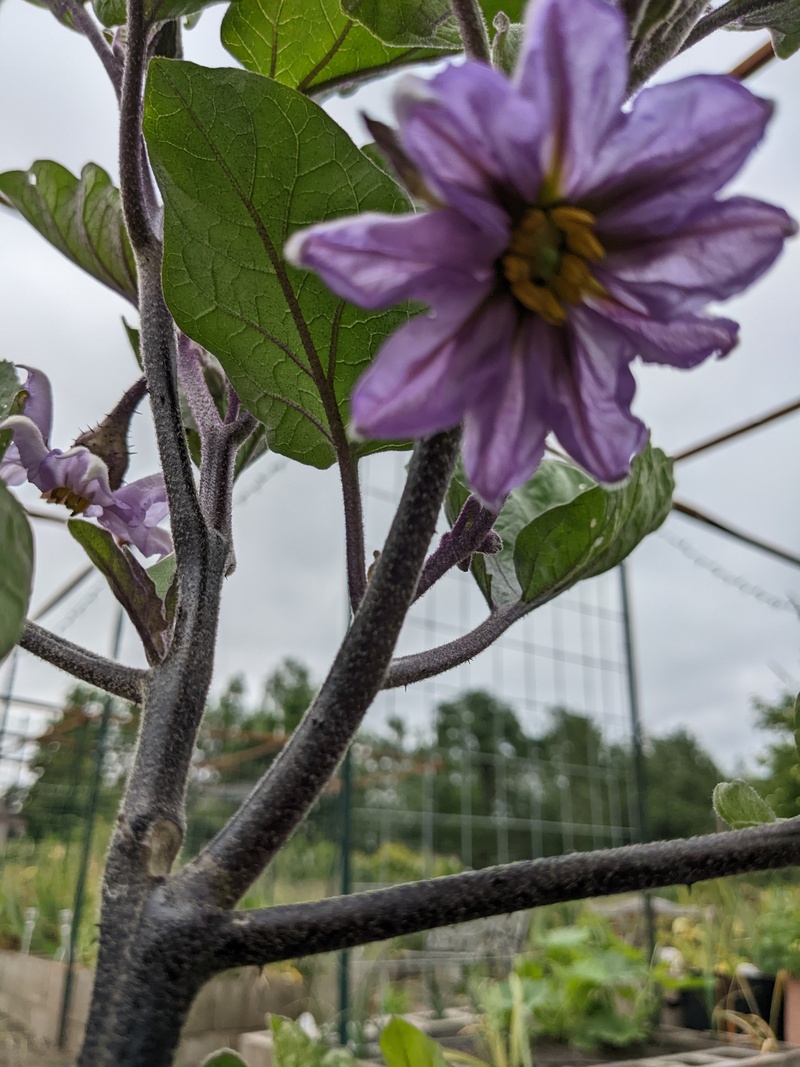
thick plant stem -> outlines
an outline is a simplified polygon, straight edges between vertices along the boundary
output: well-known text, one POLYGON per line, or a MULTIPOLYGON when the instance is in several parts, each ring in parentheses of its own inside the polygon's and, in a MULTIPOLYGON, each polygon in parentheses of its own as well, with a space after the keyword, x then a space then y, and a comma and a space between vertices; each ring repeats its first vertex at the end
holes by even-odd
POLYGON ((152 896, 168 874, 183 839, 185 787, 213 670, 221 587, 229 557, 229 540, 205 520, 197 492, 182 425, 176 366, 176 331, 161 288, 161 250, 142 169, 141 109, 147 39, 143 0, 128 0, 128 44, 121 105, 120 162, 122 205, 138 269, 141 325, 140 344, 168 498, 177 565, 178 600, 172 644, 166 658, 147 673, 143 686, 143 710, 135 759, 108 856, 103 885, 98 966, 84 1044, 79 1061, 81 1067, 141 1067, 170 1063, 184 1015, 197 987, 198 960, 182 946, 183 958, 165 939, 163 928, 151 924, 152 896), (142 1053, 142 1029, 148 1031, 150 1043, 163 1039, 164 1052, 142 1053))
POLYGON ((549 904, 679 884, 691 885, 699 881, 736 874, 800 864, 800 819, 786 822, 680 840, 630 846, 515 863, 381 890, 302 904, 203 917, 210 944, 214 945, 215 969, 247 964, 261 965, 307 953, 327 952, 456 923, 549 904))
POLYGON ((178 877, 177 884, 195 898, 232 907, 293 832, 339 764, 381 685, 399 633, 414 594, 423 562, 454 465, 460 433, 452 430, 423 442, 417 447, 401 502, 375 573, 323 686, 278 759, 271 766, 234 817, 178 877))

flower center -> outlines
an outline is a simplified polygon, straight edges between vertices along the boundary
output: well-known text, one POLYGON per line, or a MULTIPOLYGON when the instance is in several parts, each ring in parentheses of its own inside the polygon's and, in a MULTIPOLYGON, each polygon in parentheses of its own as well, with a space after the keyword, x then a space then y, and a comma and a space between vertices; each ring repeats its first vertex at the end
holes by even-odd
POLYGON ((72 517, 82 513, 89 507, 91 502, 87 498, 83 497, 66 487, 59 487, 42 494, 42 499, 48 502, 63 505, 70 509, 72 517))
POLYGON ((523 306, 539 314, 551 325, 563 325, 567 320, 564 304, 577 305, 587 293, 601 294, 604 290, 591 274, 589 263, 604 258, 605 252, 595 233, 595 217, 587 211, 573 206, 560 206, 545 209, 535 207, 528 210, 512 232, 511 241, 501 260, 504 274, 512 293, 523 306))

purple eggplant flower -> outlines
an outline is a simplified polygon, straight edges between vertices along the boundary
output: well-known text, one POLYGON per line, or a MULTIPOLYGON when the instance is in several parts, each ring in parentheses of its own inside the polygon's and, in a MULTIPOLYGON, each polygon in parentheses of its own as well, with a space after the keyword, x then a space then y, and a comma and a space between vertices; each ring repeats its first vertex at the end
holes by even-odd
POLYGON ((646 89, 623 111, 628 74, 625 22, 620 10, 607 0, 538 0, 529 6, 523 44, 513 80, 476 61, 450 67, 429 81, 404 78, 394 100, 399 130, 386 141, 392 161, 430 205, 426 212, 402 217, 369 214, 314 226, 293 235, 285 252, 292 263, 317 271, 334 292, 360 306, 377 310, 410 299, 430 307, 390 337, 351 395, 354 432, 367 438, 421 438, 463 423, 464 464, 471 484, 487 504, 496 508, 509 491, 527 480, 540 462, 548 432, 594 477, 606 483, 624 478, 647 437, 646 427, 629 410, 636 388, 630 367, 634 358, 689 369, 712 355, 726 355, 737 342, 737 323, 703 313, 704 306, 742 291, 770 266, 797 225, 778 207, 745 197, 715 198, 760 140, 773 108, 735 80, 724 76, 696 76, 646 89))
POLYGON ((29 481, 40 490, 45 501, 66 505, 74 515, 93 517, 123 543, 131 543, 146 556, 157 554, 164 556, 173 550, 170 534, 158 526, 169 513, 163 477, 159 473, 113 489, 109 484, 109 472, 105 461, 85 447, 78 444, 64 452, 49 446, 52 417, 52 398, 49 380, 42 372, 26 367, 27 379, 24 387, 26 394, 22 414, 10 416, 0 423, 0 431, 12 430, 13 438, 0 461, 0 480, 13 487, 29 481))

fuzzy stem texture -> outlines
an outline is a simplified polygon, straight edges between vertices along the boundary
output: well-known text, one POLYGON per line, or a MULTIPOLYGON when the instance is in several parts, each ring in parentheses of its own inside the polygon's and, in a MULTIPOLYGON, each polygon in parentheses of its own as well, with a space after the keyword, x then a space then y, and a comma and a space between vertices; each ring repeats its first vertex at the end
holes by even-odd
POLYGON ((521 862, 364 893, 307 903, 241 912, 204 916, 210 944, 214 945, 215 969, 247 964, 262 965, 306 953, 329 952, 447 925, 544 905, 679 884, 689 885, 708 879, 760 870, 770 870, 800 863, 800 819, 749 829, 719 833, 682 840, 650 843, 521 862))
POLYGON ((451 0, 451 8, 458 24, 467 57, 490 64, 491 53, 486 23, 480 6, 477 0, 451 0))
POLYGON ((414 595, 425 553, 431 538, 456 457, 460 433, 453 431, 426 440, 417 447, 399 508, 367 592, 318 695, 277 760, 272 764, 238 812, 178 878, 185 892, 224 906, 233 906, 293 832, 339 764, 381 685, 403 622, 414 595))
POLYGON ((124 666, 69 641, 32 621, 27 621, 19 643, 22 648, 89 685, 94 686, 114 695, 137 704, 142 701, 146 672, 140 669, 124 666))

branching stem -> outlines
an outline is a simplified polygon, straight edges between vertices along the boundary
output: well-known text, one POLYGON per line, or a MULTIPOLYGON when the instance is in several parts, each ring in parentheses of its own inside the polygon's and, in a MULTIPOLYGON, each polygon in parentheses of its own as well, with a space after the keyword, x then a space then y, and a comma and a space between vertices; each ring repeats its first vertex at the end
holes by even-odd
POLYGON ((247 964, 263 965, 293 957, 348 948, 447 925, 550 904, 678 884, 690 885, 707 879, 761 870, 770 870, 800 863, 800 821, 796 819, 750 829, 713 834, 684 840, 650 843, 521 862, 381 890, 314 902, 277 907, 203 917, 205 931, 214 952, 216 970, 247 964))
POLYGON ((32 621, 27 621, 19 643, 22 648, 80 680, 114 695, 137 704, 141 704, 146 671, 118 664, 61 637, 32 621))
POLYGON ((742 18, 753 16, 775 7, 775 0, 728 0, 728 2, 712 10, 698 22, 686 39, 681 49, 683 51, 698 43, 712 33, 733 23, 742 18))
POLYGON ((237 813, 190 865, 174 881, 180 893, 223 906, 232 907, 297 827, 342 759, 381 685, 399 633, 416 588, 422 566, 454 464, 461 433, 452 431, 422 442, 416 449, 400 504, 374 575, 321 690, 277 760, 271 765, 237 813))
POLYGON ((103 65, 111 82, 118 100, 121 96, 122 86, 122 67, 102 33, 98 25, 82 4, 75 0, 52 0, 52 10, 59 17, 68 12, 76 29, 84 35, 92 46, 103 65))
POLYGON ((386 689, 409 685, 440 674, 473 658, 492 644, 512 625, 532 609, 532 605, 516 603, 497 608, 481 623, 471 631, 452 641, 422 652, 397 658, 391 662, 384 684, 386 689))
MULTIPOLYGON (((451 530, 443 535, 437 548, 426 561, 416 593, 415 600, 419 599, 442 577, 455 566, 466 563, 475 552, 481 550, 490 535, 498 514, 484 507, 476 497, 470 496, 465 503, 451 530)), ((497 542, 498 548, 500 543, 498 537, 497 542)))

